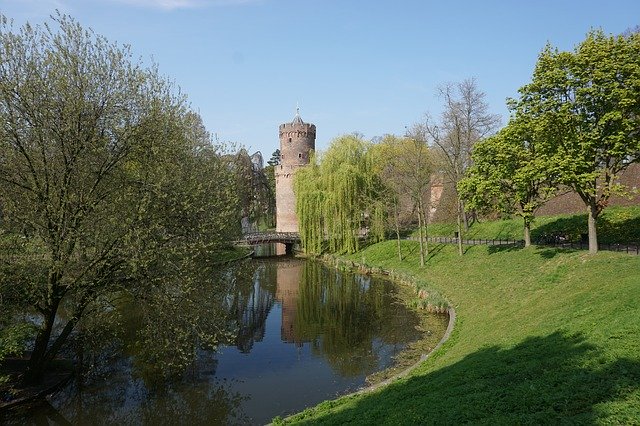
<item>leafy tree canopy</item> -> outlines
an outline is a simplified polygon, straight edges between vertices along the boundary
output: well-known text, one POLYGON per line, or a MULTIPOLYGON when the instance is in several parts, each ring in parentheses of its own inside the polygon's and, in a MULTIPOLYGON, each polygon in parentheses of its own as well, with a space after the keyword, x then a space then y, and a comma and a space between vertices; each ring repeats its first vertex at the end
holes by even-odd
POLYGON ((302 244, 307 252, 320 253, 325 236, 328 240, 329 251, 352 253, 358 249, 360 232, 369 227, 374 239, 378 240, 384 237, 383 215, 381 205, 371 202, 382 196, 380 180, 374 169, 374 165, 369 150, 370 144, 358 135, 347 135, 335 139, 321 158, 313 158, 310 166, 297 171, 294 181, 294 189, 296 196, 296 212, 298 217, 302 244))
POLYGON ((633 32, 621 36, 606 35, 600 30, 594 30, 571 52, 562 52, 548 44, 539 56, 531 82, 520 89, 520 99, 511 101, 511 107, 517 116, 524 117, 536 126, 536 131, 541 134, 539 151, 554 157, 559 181, 573 189, 583 200, 589 213, 589 244, 591 253, 597 251, 596 219, 608 203, 609 198, 613 193, 623 194, 628 191, 618 183, 618 175, 632 163, 640 161, 640 133, 638 125, 640 114, 640 34, 633 32))
POLYGON ((0 187, 5 231, 12 235, 21 234, 23 239, 15 239, 11 251, 18 261, 1 263, 0 288, 16 287, 41 318, 26 379, 37 382, 87 310, 109 300, 109 296, 121 291, 142 294, 145 286, 162 285, 161 272, 169 267, 179 270, 197 259, 204 260, 223 247, 239 230, 238 204, 230 169, 211 141, 199 117, 190 111, 185 100, 170 83, 161 77, 155 67, 147 68, 132 59, 130 49, 116 45, 86 29, 71 18, 59 14, 45 27, 24 26, 16 31, 5 17, 0 17, 0 187), (61 308, 68 314, 59 334, 52 329, 61 308))

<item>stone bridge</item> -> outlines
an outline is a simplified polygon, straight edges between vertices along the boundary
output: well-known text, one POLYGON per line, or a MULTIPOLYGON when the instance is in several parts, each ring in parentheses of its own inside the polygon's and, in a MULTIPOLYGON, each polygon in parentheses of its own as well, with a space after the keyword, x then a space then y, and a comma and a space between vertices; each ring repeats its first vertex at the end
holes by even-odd
POLYGON ((299 233, 295 232, 254 232, 245 234, 244 234, 242 239, 235 241, 235 244, 240 245, 253 245, 275 243, 280 243, 286 245, 286 252, 291 254, 294 244, 300 243, 300 238, 299 233))

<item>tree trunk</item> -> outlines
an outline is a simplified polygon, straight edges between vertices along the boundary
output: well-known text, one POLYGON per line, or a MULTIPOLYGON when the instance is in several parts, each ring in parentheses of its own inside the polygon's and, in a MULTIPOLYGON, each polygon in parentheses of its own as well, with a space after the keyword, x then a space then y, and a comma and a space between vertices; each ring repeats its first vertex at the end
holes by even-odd
POLYGON ((56 339, 47 352, 44 361, 45 366, 50 363, 54 359, 73 330, 79 319, 82 311, 81 309, 78 314, 77 312, 67 323, 60 334, 56 339))
POLYGON ((418 205, 418 209, 419 231, 419 239, 420 261, 420 266, 423 267, 425 262, 424 256, 423 239, 422 213, 420 208, 418 205))
POLYGON ((402 260, 401 244, 400 237, 399 221, 398 212, 398 204, 396 199, 394 202, 395 229, 397 238, 397 247, 398 257, 401 262, 402 260))
POLYGON ((463 229, 462 222, 463 211, 462 208, 462 203, 459 199, 457 205, 457 223, 458 239, 457 244, 458 242, 458 250, 460 257, 464 254, 462 242, 463 236, 462 227, 463 229))
POLYGON ((524 219, 524 244, 525 248, 530 247, 531 243, 530 226, 530 221, 526 219, 524 219))
POLYGON ((598 215, 598 211, 597 206, 595 202, 591 202, 589 207, 588 222, 588 229, 589 249, 589 253, 594 254, 598 252, 598 242, 597 235, 596 220, 598 215))
POLYGON ((465 233, 469 231, 469 220, 467 212, 464 211, 464 205, 461 200, 462 207, 461 208, 461 209, 463 213, 463 215, 462 213, 463 219, 464 229, 465 233))
POLYGON ((34 346, 23 380, 26 384, 34 384, 39 382, 43 379, 44 371, 46 366, 47 350, 51 336, 53 326, 57 312, 59 300, 53 300, 50 309, 44 315, 43 323, 38 331, 34 346))
POLYGON ((422 199, 419 204, 419 208, 422 215, 422 221, 424 229, 424 246, 425 260, 428 258, 429 254, 428 233, 428 229, 427 216, 424 210, 424 205, 422 201, 422 199))

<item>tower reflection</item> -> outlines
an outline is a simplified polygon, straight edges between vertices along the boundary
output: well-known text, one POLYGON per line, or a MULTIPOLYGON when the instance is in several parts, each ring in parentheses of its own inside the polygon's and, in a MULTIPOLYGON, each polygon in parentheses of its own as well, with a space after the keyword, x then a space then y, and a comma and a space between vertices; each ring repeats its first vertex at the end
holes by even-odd
POLYGON ((295 329, 300 283, 304 266, 303 261, 292 260, 285 262, 279 262, 277 265, 277 286, 275 298, 281 303, 282 318, 281 323, 281 340, 288 343, 294 343, 298 346, 302 346, 305 341, 295 334, 295 329))

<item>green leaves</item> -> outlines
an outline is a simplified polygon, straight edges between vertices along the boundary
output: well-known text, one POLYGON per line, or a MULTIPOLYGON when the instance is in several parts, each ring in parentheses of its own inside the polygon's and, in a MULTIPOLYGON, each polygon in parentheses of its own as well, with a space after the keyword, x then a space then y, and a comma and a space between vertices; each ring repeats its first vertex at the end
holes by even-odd
POLYGON ((535 181, 541 171, 547 172, 557 183, 570 187, 582 198, 591 215, 590 251, 597 252, 597 238, 595 230, 595 221, 613 193, 623 194, 629 191, 617 183, 617 176, 632 163, 640 161, 640 134, 638 130, 640 113, 640 34, 634 33, 622 36, 609 36, 595 29, 571 52, 561 52, 547 44, 538 59, 531 82, 520 89, 520 99, 508 101, 514 117, 508 127, 524 122, 535 139, 536 150, 527 167, 519 165, 513 182, 526 171, 528 181, 535 181))
MULTIPOLYGON (((29 303, 40 311, 44 317, 33 352, 30 370, 35 381, 84 312, 102 296, 149 285, 146 279, 170 265, 180 268, 195 259, 210 260, 239 232, 239 208, 234 176, 219 147, 214 147, 198 115, 189 111, 184 98, 166 79, 160 77, 156 67, 147 68, 132 60, 129 48, 115 45, 64 15, 56 15, 52 26, 32 27, 27 25, 16 33, 4 19, 0 24, 0 204, 5 221, 2 225, 12 234, 22 234, 28 243, 25 248, 37 246, 39 258, 22 256, 27 264, 16 263, 12 269, 11 280, 29 295, 29 303), (60 336, 52 335, 52 326, 60 305, 68 309, 70 320, 60 336), (31 276, 29 270, 40 271, 31 276)), ((161 286, 162 279, 152 282, 161 286)))
MULTIPOLYGON (((539 149, 541 135, 531 123, 522 118, 514 118, 497 134, 477 144, 472 155, 473 164, 466 176, 457 186, 461 195, 467 202, 467 208, 485 212, 498 211, 508 214, 515 213, 523 218, 526 234, 535 212, 554 192, 556 184, 555 166, 553 161, 539 149)), ((526 244, 531 243, 525 235, 526 244)))
POLYGON ((315 157, 309 166, 297 171, 294 181, 294 189, 296 196, 296 213, 298 217, 302 244, 306 252, 318 254, 322 252, 323 242, 327 238, 329 251, 333 252, 354 253, 359 245, 358 239, 360 231, 369 224, 374 233, 379 234, 383 217, 376 207, 375 202, 381 196, 379 179, 374 170, 374 166, 370 151, 370 144, 357 135, 346 135, 334 140, 317 165, 315 157))

